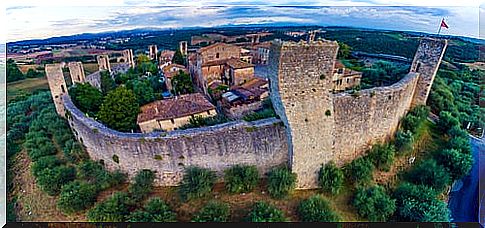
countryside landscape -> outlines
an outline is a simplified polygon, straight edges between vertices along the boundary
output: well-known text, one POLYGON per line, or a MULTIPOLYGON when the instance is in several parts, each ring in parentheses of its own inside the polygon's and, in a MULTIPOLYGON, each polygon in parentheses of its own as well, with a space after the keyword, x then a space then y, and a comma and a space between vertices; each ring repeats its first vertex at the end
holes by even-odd
POLYGON ((9 42, 6 49, 7 153, 7 222, 481 222, 479 175, 480 156, 483 156, 484 108, 483 80, 485 75, 484 40, 458 35, 343 26, 250 24, 193 28, 165 29, 142 28, 112 32, 90 33, 9 42))

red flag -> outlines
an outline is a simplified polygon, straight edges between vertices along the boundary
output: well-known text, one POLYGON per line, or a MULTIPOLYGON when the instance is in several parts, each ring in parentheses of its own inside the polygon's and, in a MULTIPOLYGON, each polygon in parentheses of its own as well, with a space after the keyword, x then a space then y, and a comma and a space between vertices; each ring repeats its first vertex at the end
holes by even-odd
POLYGON ((449 27, 444 20, 445 19, 442 19, 441 24, 440 26, 443 27, 445 27, 447 30, 449 27))

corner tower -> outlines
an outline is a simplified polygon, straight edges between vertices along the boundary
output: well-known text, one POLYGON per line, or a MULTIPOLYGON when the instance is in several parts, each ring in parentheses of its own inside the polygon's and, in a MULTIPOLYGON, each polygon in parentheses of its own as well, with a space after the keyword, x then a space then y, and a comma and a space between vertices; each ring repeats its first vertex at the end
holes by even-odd
POLYGON ((46 64, 45 67, 46 76, 48 81, 49 86, 56 110, 59 115, 63 117, 65 116, 65 111, 62 100, 62 96, 68 93, 66 84, 63 73, 61 64, 46 64))
POLYGON ((271 87, 271 98, 276 112, 284 122, 288 138, 290 163, 292 171, 298 175, 297 189, 318 188, 318 172, 321 166, 333 159, 334 129, 332 91, 332 75, 335 61, 338 50, 338 44, 334 41, 319 40, 307 42, 285 42, 277 41, 273 42, 270 49, 269 64, 269 75, 271 87))
POLYGON ((68 65, 69 70, 71 77, 72 83, 84 83, 85 79, 85 74, 82 62, 69 62, 68 65))
POLYGON ((421 105, 425 105, 434 79, 446 49, 447 45, 447 40, 431 38, 422 38, 420 42, 419 46, 415 55, 409 72, 416 72, 420 74, 417 84, 415 92, 412 103, 412 106, 421 105))

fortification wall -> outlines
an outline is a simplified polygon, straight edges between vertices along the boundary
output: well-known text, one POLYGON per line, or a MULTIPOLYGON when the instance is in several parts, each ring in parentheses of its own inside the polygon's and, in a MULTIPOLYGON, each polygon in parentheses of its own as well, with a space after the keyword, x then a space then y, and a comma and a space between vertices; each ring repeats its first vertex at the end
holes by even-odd
POLYGON ((360 91, 356 94, 343 93, 335 94, 333 98, 334 112, 334 161, 339 165, 345 164, 362 155, 373 144, 377 142, 386 140, 393 136, 398 126, 400 120, 407 112, 411 106, 412 100, 419 77, 419 73, 410 73, 398 82, 390 86, 384 87, 378 87, 360 91))
POLYGON ((261 175, 267 172, 270 168, 288 162, 288 150, 285 131, 280 120, 273 118, 252 122, 236 121, 214 126, 195 129, 178 130, 167 133, 155 132, 145 134, 139 133, 121 133, 108 128, 102 124, 87 117, 75 107, 67 94, 63 99, 66 110, 66 116, 75 136, 85 146, 88 153, 93 160, 102 160, 109 170, 120 169, 128 173, 131 178, 139 169, 150 169, 157 172, 156 184, 166 186, 177 185, 183 176, 184 167, 191 166, 205 167, 215 171, 221 176, 224 169, 236 164, 243 164, 256 165, 261 175), (119 163, 114 161, 113 156, 118 157, 119 163))

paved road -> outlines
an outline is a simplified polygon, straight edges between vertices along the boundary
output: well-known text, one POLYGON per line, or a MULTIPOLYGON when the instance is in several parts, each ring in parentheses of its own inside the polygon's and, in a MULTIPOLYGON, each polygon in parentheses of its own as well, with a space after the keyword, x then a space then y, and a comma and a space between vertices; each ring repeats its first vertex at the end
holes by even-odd
POLYGON ((458 187, 455 187, 450 194, 448 205, 451 211, 452 221, 461 222, 476 222, 480 220, 480 222, 483 226, 485 222, 485 181, 479 181, 480 179, 484 180, 485 176, 485 166, 481 166, 478 164, 485 164, 485 138, 479 139, 471 137, 472 152, 474 157, 474 163, 471 171, 469 175, 462 178, 459 182, 461 181, 463 185, 459 187, 462 184, 457 184, 458 187))

